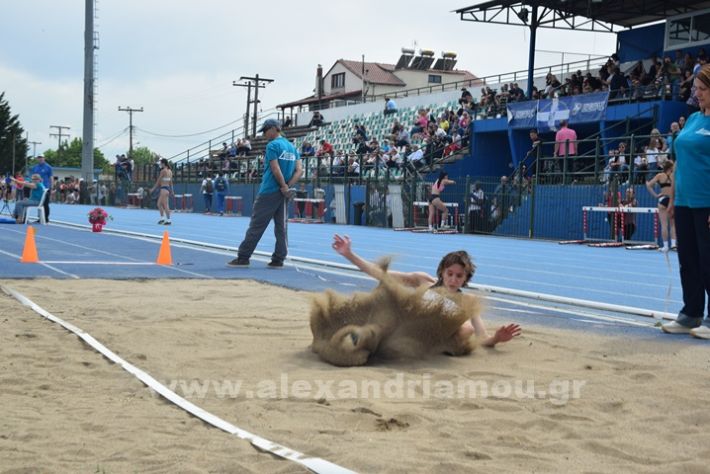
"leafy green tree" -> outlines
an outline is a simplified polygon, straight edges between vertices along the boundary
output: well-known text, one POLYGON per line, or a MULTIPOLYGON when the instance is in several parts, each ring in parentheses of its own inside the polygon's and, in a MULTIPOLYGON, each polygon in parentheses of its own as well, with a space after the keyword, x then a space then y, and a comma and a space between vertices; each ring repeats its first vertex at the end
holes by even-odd
MULTIPOLYGON (((49 150, 45 151, 44 155, 48 163, 53 166, 64 167, 73 167, 80 168, 82 163, 82 139, 78 138, 74 138, 69 144, 65 143, 61 144, 58 150, 49 150)), ((110 164, 106 159, 103 154, 98 148, 94 148, 94 168, 99 168, 106 170, 110 170, 110 164)))
POLYGON ((5 98, 5 94, 3 91, 0 95, 0 174, 13 171, 20 171, 24 165, 27 157, 27 140, 23 137, 24 131, 20 123, 17 115, 12 115, 10 106, 8 102, 5 98))
POLYGON ((133 149, 133 159, 136 165, 135 166, 149 164, 147 165, 153 164, 159 159, 158 155, 150 150, 148 147, 143 146, 133 149))

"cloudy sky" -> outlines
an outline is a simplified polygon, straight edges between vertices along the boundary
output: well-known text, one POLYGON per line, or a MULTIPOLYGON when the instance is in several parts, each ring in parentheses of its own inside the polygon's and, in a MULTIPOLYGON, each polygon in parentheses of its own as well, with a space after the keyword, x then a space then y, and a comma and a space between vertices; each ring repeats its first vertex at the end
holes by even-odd
MULTIPOLYGON (((227 131, 245 113, 246 89, 232 86, 232 80, 256 74, 276 81, 260 91, 264 112, 282 103, 311 95, 314 86, 316 66, 321 63, 326 70, 339 58, 358 60, 364 55, 367 61, 395 63, 403 46, 458 52, 459 60, 457 67, 481 76, 526 69, 529 34, 526 28, 463 22, 451 11, 480 1, 371 0, 343 1, 295 0, 273 0, 267 3, 230 0, 98 0, 96 27, 99 37, 95 142, 109 158, 128 149, 128 113, 117 111, 118 107, 144 108, 144 112, 134 114, 134 146, 143 146, 169 157, 227 131), (220 128, 215 132, 187 137, 164 137, 159 135, 189 135, 220 128)), ((55 138, 50 138, 50 125, 70 126, 71 137, 82 137, 84 0, 2 0, 0 31, 0 88, 32 140, 41 142, 36 153, 58 146, 55 138)), ((610 34, 545 30, 538 31, 538 49, 568 52, 566 61, 585 58, 569 53, 610 54, 615 48, 615 36, 610 34)), ((536 65, 559 63, 561 54, 539 52, 536 65)))

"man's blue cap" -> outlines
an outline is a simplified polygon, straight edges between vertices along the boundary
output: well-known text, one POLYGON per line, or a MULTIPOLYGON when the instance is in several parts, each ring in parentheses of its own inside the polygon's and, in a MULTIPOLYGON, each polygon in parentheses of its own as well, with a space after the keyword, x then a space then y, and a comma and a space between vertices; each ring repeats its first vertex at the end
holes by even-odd
POLYGON ((263 122, 263 123, 259 131, 261 133, 262 133, 271 128, 276 128, 280 130, 281 128, 281 123, 279 120, 273 119, 268 119, 263 122))

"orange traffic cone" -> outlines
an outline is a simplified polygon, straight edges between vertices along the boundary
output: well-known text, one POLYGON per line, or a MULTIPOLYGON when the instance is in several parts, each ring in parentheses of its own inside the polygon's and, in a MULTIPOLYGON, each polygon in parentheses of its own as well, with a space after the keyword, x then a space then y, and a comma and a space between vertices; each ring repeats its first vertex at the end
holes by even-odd
POLYGON ((160 265, 172 265, 172 261, 168 231, 164 231, 164 233, 161 245, 157 259, 156 263, 160 265))
POLYGON ((20 261, 23 263, 37 263, 39 262, 37 250, 34 237, 35 233, 34 227, 28 226, 23 252, 20 261))

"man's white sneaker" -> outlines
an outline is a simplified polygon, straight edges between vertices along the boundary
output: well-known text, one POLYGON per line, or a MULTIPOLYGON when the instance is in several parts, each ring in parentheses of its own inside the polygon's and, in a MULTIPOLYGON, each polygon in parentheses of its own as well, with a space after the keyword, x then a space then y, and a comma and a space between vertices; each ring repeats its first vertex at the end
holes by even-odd
POLYGON ((669 334, 690 334, 693 329, 686 326, 680 324, 674 321, 661 325, 662 331, 669 334))
POLYGON ((691 330, 690 329, 690 334, 695 337, 697 338, 710 340, 710 327, 703 325, 702 325, 698 327, 691 330))

